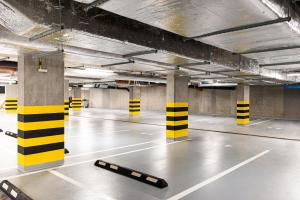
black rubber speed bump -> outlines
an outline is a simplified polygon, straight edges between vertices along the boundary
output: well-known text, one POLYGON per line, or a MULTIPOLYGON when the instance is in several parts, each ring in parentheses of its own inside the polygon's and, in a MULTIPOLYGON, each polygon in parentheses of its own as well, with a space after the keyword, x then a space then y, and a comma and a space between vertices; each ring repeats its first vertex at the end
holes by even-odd
POLYGON ((106 162, 102 160, 98 160, 95 162, 95 166, 120 174, 125 176, 142 182, 160 188, 164 188, 168 186, 168 183, 163 179, 147 174, 134 170, 128 168, 122 167, 118 165, 106 162))
POLYGON ((5 135, 15 138, 19 137, 18 136, 17 133, 9 132, 11 131, 7 131, 6 130, 5 135))
POLYGON ((9 181, 5 180, 0 183, 0 200, 9 200, 7 199, 14 200, 34 200, 28 196, 23 192, 11 183, 9 181))
MULTIPOLYGON (((17 133, 9 132, 11 131, 7 131, 6 130, 5 135, 15 138, 19 137, 18 136, 17 133)), ((70 153, 68 149, 65 148, 64 153, 65 151, 65 155, 66 154, 70 153)), ((1 199, 0 198, 0 200, 1 200, 1 199)))

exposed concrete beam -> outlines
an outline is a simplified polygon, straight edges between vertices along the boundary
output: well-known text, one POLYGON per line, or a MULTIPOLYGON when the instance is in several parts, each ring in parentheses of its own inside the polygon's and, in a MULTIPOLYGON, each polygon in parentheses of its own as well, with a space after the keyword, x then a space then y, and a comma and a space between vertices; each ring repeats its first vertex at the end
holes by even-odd
MULTIPOLYGON (((96 7, 92 8, 85 12, 86 4, 81 3, 68 0, 60 0, 63 7, 62 20, 65 29, 73 29, 86 32, 108 38, 120 41, 127 42, 151 48, 152 49, 157 49, 176 54, 199 61, 207 61, 212 64, 221 65, 233 69, 238 69, 245 72, 278 78, 282 80, 295 81, 298 79, 289 77, 280 72, 275 72, 271 70, 261 70, 257 61, 232 52, 197 41, 193 40, 186 40, 187 38, 134 20, 123 17, 96 7)), ((50 27, 53 23, 60 24, 60 9, 57 9, 58 1, 54 0, 41 1, 37 0, 1 0, 7 3, 14 9, 16 9, 22 13, 27 17, 36 23, 50 27)))
MULTIPOLYGON (((86 4, 67 0, 62 0, 62 6, 64 7, 62 15, 62 19, 65 29, 74 29, 117 40, 136 44, 154 49, 159 49, 185 56, 194 59, 201 61, 207 61, 232 68, 236 68, 258 72, 258 64, 255 60, 236 54, 230 52, 201 42, 192 40, 186 41, 185 37, 139 22, 135 20, 129 19, 107 11, 94 7, 85 12, 86 4), (80 23, 82 20, 89 23, 80 23)), ((5 1, 25 15, 34 22, 48 26, 50 26, 54 23, 59 25, 59 9, 54 8, 58 4, 56 0, 41 1, 35 0, 3 0, 5 1)))

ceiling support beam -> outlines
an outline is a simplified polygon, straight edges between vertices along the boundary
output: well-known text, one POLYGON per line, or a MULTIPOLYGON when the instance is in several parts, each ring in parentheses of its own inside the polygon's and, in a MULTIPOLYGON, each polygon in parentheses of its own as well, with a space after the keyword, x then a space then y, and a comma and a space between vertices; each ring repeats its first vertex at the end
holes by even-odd
POLYGON ((106 68, 104 67, 109 67, 123 65, 133 63, 135 62, 131 60, 124 62, 113 63, 111 64, 101 65, 101 67, 106 68))
MULTIPOLYGON (((61 0, 62 11, 54 8, 57 4, 57 0, 38 1, 28 0, 1 0, 11 9, 23 14, 19 17, 26 17, 36 23, 41 25, 50 27, 52 23, 59 24, 64 24, 64 28, 81 31, 128 44, 133 44, 151 49, 157 49, 191 59, 199 61, 207 61, 214 65, 219 65, 231 69, 238 69, 244 72, 255 74, 260 74, 263 76, 268 76, 283 80, 298 81, 296 77, 287 77, 285 73, 259 68, 259 63, 255 60, 236 53, 231 52, 196 40, 189 40, 185 37, 153 26, 106 11, 97 7, 92 7, 86 11, 85 9, 87 5, 79 2, 67 0, 61 0), (60 12, 62 21, 60 23, 60 12), (81 23, 82 20, 88 23, 81 23)), ((276 19, 278 20, 287 21, 289 18, 276 19)), ((295 19, 294 15, 291 16, 295 19)))
POLYGON ((156 67, 162 68, 163 69, 172 70, 178 68, 178 66, 176 65, 162 62, 150 60, 141 58, 131 57, 132 60, 139 62, 151 64, 156 65, 156 67), (164 66, 166 67, 163 67, 164 66), (170 68, 167 68, 168 67, 170 68))
POLYGON ((50 29, 35 35, 29 38, 29 41, 32 41, 44 38, 48 36, 63 30, 64 28, 65 27, 61 24, 52 24, 50 27, 50 29))
MULTIPOLYGON (((195 60, 202 60, 210 62, 214 64, 220 65, 235 69, 241 69, 259 72, 258 62, 253 59, 245 57, 217 47, 193 40, 186 41, 186 37, 178 35, 156 27, 106 11, 97 7, 91 7, 86 13, 85 10, 86 4, 73 1, 64 0, 62 3, 63 8, 62 15, 62 22, 64 25, 65 29, 71 29, 81 31, 122 42, 147 47, 151 49, 157 49, 175 54, 195 60), (81 19, 86 19, 87 23, 80 23, 81 19)), ((16 9, 26 16, 28 18, 36 23, 50 26, 53 23, 59 24, 59 12, 55 9, 49 9, 49 4, 57 5, 57 0, 37 1, 33 4, 31 0, 3 0, 12 6, 12 9, 16 9)))
POLYGON ((265 49, 255 50, 243 52, 239 53, 244 55, 249 54, 262 53, 269 52, 280 51, 285 50, 300 49, 300 46, 292 46, 288 47, 283 47, 273 48, 265 49))
POLYGON ((202 61, 204 62, 189 63, 178 65, 178 67, 190 67, 195 66, 206 65, 210 65, 210 62, 206 61, 202 61))
POLYGON ((92 8, 95 7, 102 5, 110 0, 96 0, 92 2, 85 7, 85 11, 87 11, 92 8))
POLYGON ((260 64, 260 67, 264 67, 275 66, 290 65, 300 64, 300 61, 291 61, 293 62, 288 62, 276 63, 264 64, 260 64))
POLYGON ((125 58, 128 58, 138 56, 150 54, 154 54, 158 52, 158 50, 150 50, 146 51, 141 51, 128 54, 122 56, 125 58))
POLYGON ((291 21, 291 17, 286 17, 284 18, 280 18, 273 20, 262 22, 251 24, 235 27, 222 30, 216 31, 209 33, 204 34, 202 35, 191 37, 189 38, 192 39, 198 39, 206 37, 218 35, 226 33, 235 32, 243 30, 245 30, 260 27, 266 26, 279 23, 291 21))

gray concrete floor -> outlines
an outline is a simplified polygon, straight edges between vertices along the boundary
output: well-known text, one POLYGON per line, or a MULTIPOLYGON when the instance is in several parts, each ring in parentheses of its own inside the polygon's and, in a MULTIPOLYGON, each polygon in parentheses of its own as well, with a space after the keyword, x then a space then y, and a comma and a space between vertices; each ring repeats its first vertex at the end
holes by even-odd
MULTIPOLYGON (((299 121, 291 121, 268 119, 256 119, 248 126, 237 126, 232 118, 192 115, 189 120, 190 134, 190 140, 168 144, 165 139, 165 118, 164 113, 152 112, 143 112, 139 118, 129 118, 127 111, 121 110, 87 109, 83 111, 71 113, 71 120, 66 123, 66 147, 72 152, 65 158, 65 165, 55 169, 23 174, 16 169, 16 139, 0 134, 0 180, 8 179, 34 199, 52 200, 79 199, 108 199, 134 200, 149 199, 181 199, 234 200, 254 200, 300 200, 300 142, 299 121), (163 189, 158 189, 96 167, 92 164, 98 159, 101 159, 161 177, 168 181, 170 187, 163 189)), ((0 112, 0 128, 4 130, 16 131, 16 115, 0 112)))

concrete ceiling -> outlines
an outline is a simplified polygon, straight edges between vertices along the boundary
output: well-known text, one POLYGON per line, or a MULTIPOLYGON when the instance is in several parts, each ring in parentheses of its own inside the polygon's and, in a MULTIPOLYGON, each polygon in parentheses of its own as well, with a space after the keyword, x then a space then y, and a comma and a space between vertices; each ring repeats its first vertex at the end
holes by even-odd
MULTIPOLYGON (((146 0, 142 1, 138 0, 110 0, 99 6, 99 7, 121 15, 130 18, 182 35, 187 37, 191 37, 234 27, 262 22, 279 18, 280 16, 268 7, 268 2, 277 3, 281 1, 255 0, 246 1, 242 0, 218 0, 214 1, 204 0, 189 0, 185 1, 177 0, 146 0)), ((296 46, 300 44, 300 35, 289 27, 287 23, 280 23, 267 26, 217 35, 208 37, 200 38, 199 41, 228 50, 232 52, 240 53, 250 51, 262 49, 270 49, 278 47, 296 46)), ((262 53, 247 55, 251 58, 256 59, 262 64, 279 62, 279 60, 283 62, 289 61, 300 60, 299 55, 300 48, 282 52, 279 51, 267 54, 262 53)), ((284 69, 285 65, 280 67, 277 66, 276 69, 284 69)), ((86 3, 91 3, 91 0, 80 1, 86 3)))
MULTIPOLYGON (((47 23, 39 23, 12 5, 16 5, 18 1, 10 0, 0 0, 0 24, 4 27, 0 29, 3 36, 0 40, 0 56, 11 56, 11 60, 16 60, 19 48, 30 48, 36 50, 42 50, 55 51, 60 44, 64 44, 65 54, 65 62, 67 67, 78 66, 82 65, 100 68, 104 65, 124 62, 134 59, 134 63, 111 66, 110 69, 118 73, 124 72, 137 75, 145 73, 164 78, 168 70, 180 69, 187 72, 192 79, 200 81, 207 79, 215 79, 221 82, 247 82, 253 84, 262 84, 261 80, 266 80, 275 84, 285 82, 289 83, 299 81, 295 78, 286 77, 281 71, 291 68, 298 69, 300 65, 296 64, 292 66, 269 66, 262 70, 253 69, 243 70, 226 64, 222 65, 222 54, 220 53, 217 63, 212 59, 208 65, 199 65, 195 64, 188 67, 179 67, 205 61, 205 59, 186 56, 184 52, 179 49, 176 53, 155 48, 150 45, 141 45, 141 43, 146 44, 146 42, 135 43, 94 34, 86 30, 67 29, 54 33, 35 41, 31 42, 27 39, 52 28, 47 23), (156 50, 158 52, 133 56, 129 58, 125 55, 156 50), (14 32, 9 34, 7 30, 14 32)), ((272 20, 282 17, 266 4, 267 0, 219 0, 215 1, 207 0, 188 0, 184 1, 178 0, 110 0, 98 7, 125 17, 130 18, 155 27, 178 34, 187 38, 229 28, 272 20)), ((220 48, 210 55, 216 56, 223 49, 235 53, 241 53, 256 50, 300 45, 300 35, 285 22, 271 25, 196 39, 200 42, 220 48)), ((300 61, 298 54, 300 50, 296 48, 287 50, 257 53, 242 54, 251 59, 257 60, 261 64, 267 64, 288 61, 300 61)), ((79 0, 77 1, 88 5, 93 0, 79 0)), ((231 59, 224 56, 223 61, 231 59)), ((278 1, 272 0, 280 6, 278 1)), ((32 18, 39 18, 38 15, 32 18)), ((84 23, 84 20, 79 22, 84 23)))

